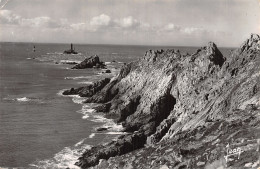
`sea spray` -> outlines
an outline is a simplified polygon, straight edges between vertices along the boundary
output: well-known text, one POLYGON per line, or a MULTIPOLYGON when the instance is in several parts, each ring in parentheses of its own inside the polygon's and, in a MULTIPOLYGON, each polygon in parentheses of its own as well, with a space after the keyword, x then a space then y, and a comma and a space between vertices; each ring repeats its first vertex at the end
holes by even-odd
POLYGON ((81 141, 70 147, 66 147, 62 150, 54 155, 54 157, 49 159, 44 160, 35 162, 35 163, 29 165, 32 167, 47 169, 52 168, 66 168, 75 169, 79 169, 79 167, 75 165, 74 165, 77 161, 84 151, 91 148, 91 146, 87 144, 84 144, 85 139, 82 139, 81 141))
POLYGON ((93 138, 95 135, 95 133, 93 133, 89 135, 89 138, 93 138))

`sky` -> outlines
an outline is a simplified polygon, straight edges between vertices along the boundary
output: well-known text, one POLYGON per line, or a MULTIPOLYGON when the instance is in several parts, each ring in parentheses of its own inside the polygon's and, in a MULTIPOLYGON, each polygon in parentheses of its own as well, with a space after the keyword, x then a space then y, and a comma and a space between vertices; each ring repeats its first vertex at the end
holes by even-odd
POLYGON ((0 41, 5 42, 23 42, 66 43, 101 44, 145 45, 180 46, 201 46, 206 44, 210 41, 215 42, 218 46, 229 47, 238 47, 252 33, 260 34, 260 0, 0 0, 0 41))

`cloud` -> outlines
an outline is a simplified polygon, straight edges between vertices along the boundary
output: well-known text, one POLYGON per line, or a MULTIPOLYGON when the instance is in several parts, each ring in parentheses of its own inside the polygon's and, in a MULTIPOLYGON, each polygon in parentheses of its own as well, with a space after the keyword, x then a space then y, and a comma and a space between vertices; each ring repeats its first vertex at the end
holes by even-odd
POLYGON ((12 11, 8 10, 0 10, 0 24, 13 24, 11 25, 15 24, 19 24, 19 22, 21 18, 21 16, 14 14, 12 11))
MULTIPOLYGON (((105 14, 101 14, 101 15, 93 17, 90 21, 86 21, 84 26, 81 24, 77 26, 79 26, 83 29, 80 30, 93 31, 99 31, 103 30, 112 31, 121 30, 126 31, 145 30, 149 30, 150 26, 150 24, 148 23, 142 22, 138 20, 131 16, 120 18, 113 18, 108 15, 105 14)), ((73 27, 77 29, 78 29, 76 25, 78 24, 71 26, 73 27)))
POLYGON ((165 31, 178 31, 182 28, 181 27, 172 23, 168 23, 170 24, 165 25, 163 29, 165 31))
POLYGON ((126 28, 135 28, 139 26, 140 26, 140 22, 132 17, 133 16, 130 16, 123 18, 119 20, 115 20, 115 23, 118 24, 119 27, 126 28))
POLYGON ((94 17, 91 19, 90 24, 92 26, 99 26, 97 27, 107 26, 111 23, 111 19, 110 16, 103 14, 100 15, 95 17, 94 17))
POLYGON ((21 26, 32 27, 49 27, 51 24, 51 19, 48 17, 37 17, 35 18, 27 19, 23 18, 20 20, 20 24, 21 26))
POLYGON ((180 33, 186 35, 202 34, 211 33, 209 32, 213 33, 222 32, 220 31, 210 30, 205 28, 199 27, 188 26, 186 27, 178 25, 172 23, 168 23, 168 24, 161 28, 158 28, 157 34, 158 33, 180 33))
POLYGON ((72 24, 69 26, 73 29, 78 30, 85 30, 86 28, 86 24, 84 23, 77 23, 76 24, 72 24))
POLYGON ((35 28, 39 27, 44 28, 56 28, 63 27, 67 24, 66 21, 67 20, 61 19, 58 21, 52 20, 50 17, 44 16, 32 18, 24 18, 16 14, 9 10, 0 10, 0 24, 5 25, 15 25, 23 27, 31 27, 35 28))
POLYGON ((72 31, 76 31, 87 32, 95 32, 100 29, 101 29, 101 26, 97 27, 89 24, 85 22, 80 22, 82 23, 74 23, 69 25, 69 29, 72 31))
POLYGON ((202 28, 192 27, 186 27, 181 30, 181 31, 186 34, 203 33, 206 33, 211 31, 202 28))

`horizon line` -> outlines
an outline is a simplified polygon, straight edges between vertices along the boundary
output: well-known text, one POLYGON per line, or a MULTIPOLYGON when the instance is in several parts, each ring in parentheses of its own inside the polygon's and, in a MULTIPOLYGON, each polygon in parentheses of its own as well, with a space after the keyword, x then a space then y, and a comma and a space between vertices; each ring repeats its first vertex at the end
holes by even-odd
MULTIPOLYGON (((198 48, 206 46, 207 44, 200 46, 194 46, 186 45, 188 46, 180 45, 152 45, 146 44, 148 45, 136 44, 115 44, 117 43, 111 44, 95 43, 73 43, 71 44, 78 45, 92 45, 115 46, 139 46, 156 47, 196 47, 198 48)), ((70 44, 72 43, 66 42, 34 42, 18 41, 0 41, 0 43, 20 43, 37 44, 63 44, 65 45, 70 44)), ((216 47, 223 48, 239 48, 239 46, 220 46, 216 44, 218 46, 216 47)), ((213 41, 210 41, 206 43, 212 42, 213 41)), ((214 41, 213 43, 215 43, 214 41)))

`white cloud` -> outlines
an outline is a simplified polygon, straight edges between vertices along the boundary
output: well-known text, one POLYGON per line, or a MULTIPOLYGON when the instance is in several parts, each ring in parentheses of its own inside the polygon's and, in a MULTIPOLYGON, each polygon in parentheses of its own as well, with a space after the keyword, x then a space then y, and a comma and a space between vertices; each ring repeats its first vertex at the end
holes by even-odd
POLYGON ((8 10, 0 10, 0 24, 18 24, 21 18, 21 16, 14 14, 12 11, 8 10))
POLYGON ((199 34, 203 34, 211 32, 212 33, 220 32, 221 31, 208 30, 204 28, 200 27, 194 27, 192 26, 188 27, 184 27, 179 25, 172 24, 174 23, 170 23, 166 25, 163 28, 159 29, 158 33, 180 33, 188 35, 199 34))
POLYGON ((90 25, 93 26, 107 26, 111 23, 111 19, 110 16, 103 14, 102 14, 99 16, 93 17, 90 22, 90 25))
POLYGON ((183 28, 182 31, 183 33, 190 34, 197 33, 206 32, 208 31, 202 28, 192 27, 185 27, 187 28, 183 28))
POLYGON ((49 17, 45 16, 30 18, 24 18, 20 16, 9 10, 0 10, 0 24, 3 25, 15 25, 23 27, 31 27, 38 28, 36 27, 47 28, 56 28, 63 27, 68 23, 66 23, 67 21, 63 19, 61 19, 58 21, 53 20, 49 17))
POLYGON ((74 30, 77 31, 84 31, 93 32, 97 31, 97 28, 94 27, 88 24, 88 23, 83 22, 81 23, 74 23, 69 26, 72 31, 74 30))
POLYGON ((115 23, 119 24, 117 25, 123 28, 134 28, 139 26, 140 24, 140 22, 135 19, 131 16, 129 16, 122 19, 118 20, 115 20, 115 23))
POLYGON ((168 31, 178 31, 182 28, 181 27, 172 23, 170 23, 166 25, 163 30, 168 31))
POLYGON ((49 27, 51 23, 51 19, 48 17, 38 17, 34 18, 26 19, 24 18, 20 20, 20 25, 22 26, 37 27, 49 27))
POLYGON ((86 24, 84 23, 75 23, 77 24, 72 24, 69 26, 73 29, 78 30, 82 30, 86 29, 86 24))

